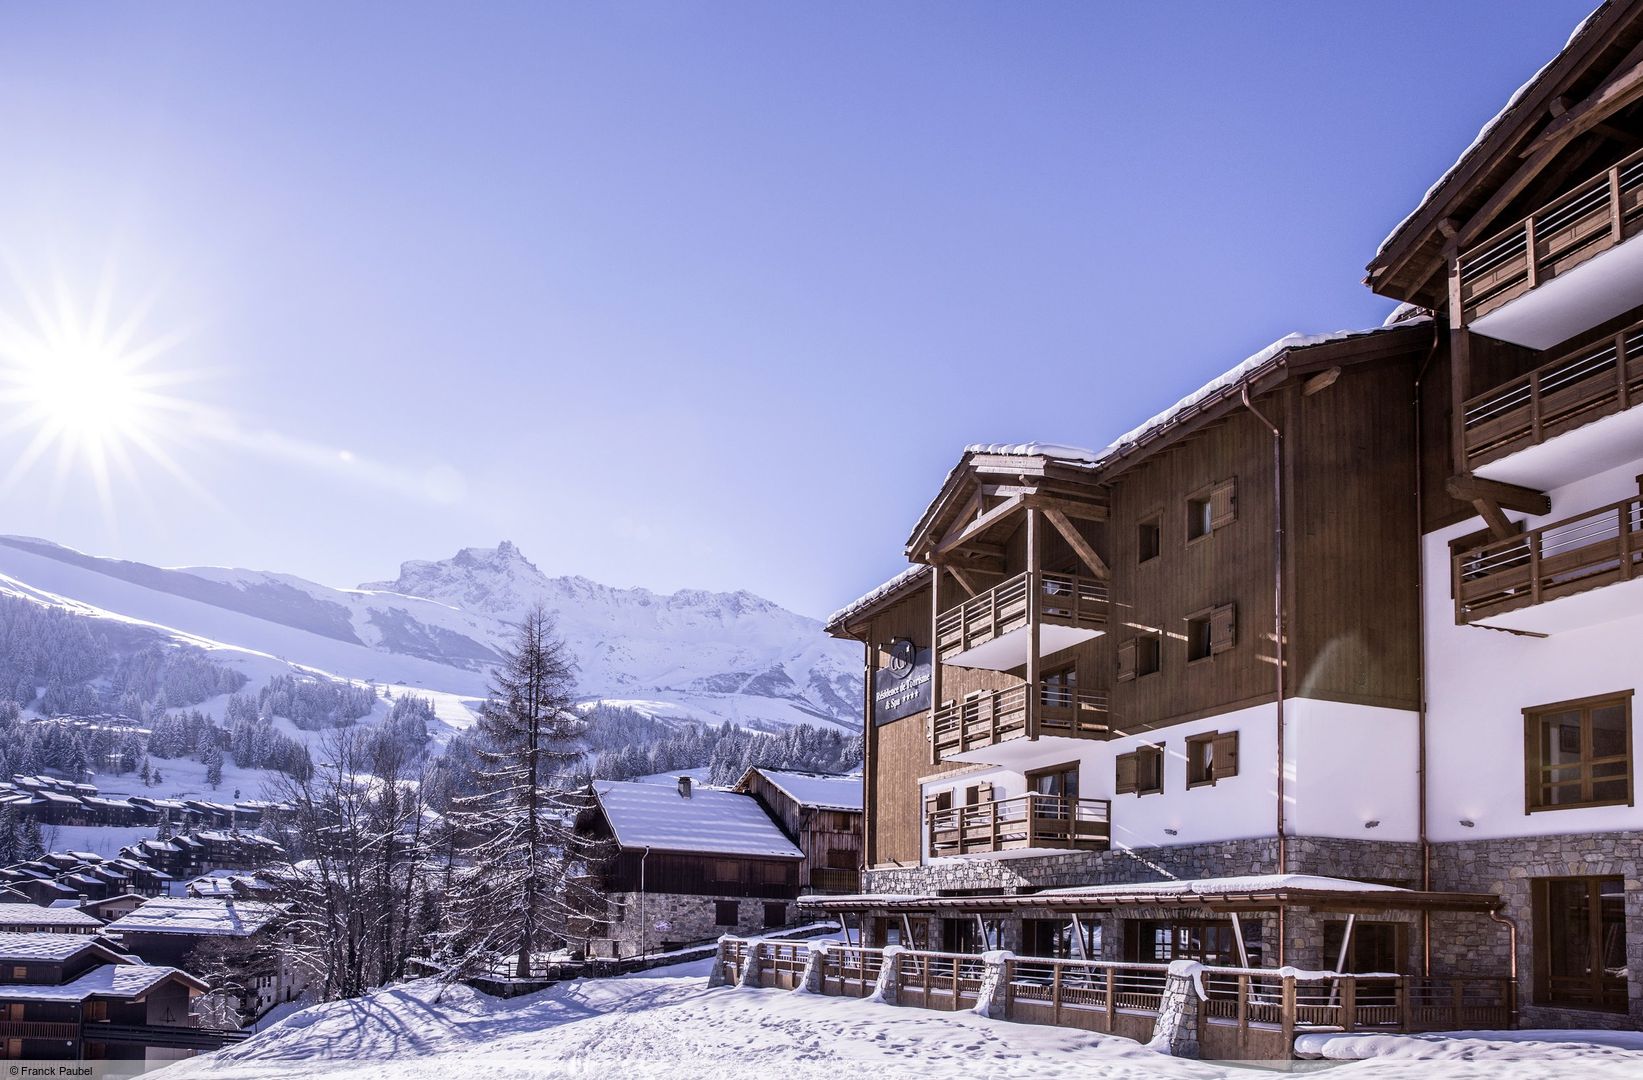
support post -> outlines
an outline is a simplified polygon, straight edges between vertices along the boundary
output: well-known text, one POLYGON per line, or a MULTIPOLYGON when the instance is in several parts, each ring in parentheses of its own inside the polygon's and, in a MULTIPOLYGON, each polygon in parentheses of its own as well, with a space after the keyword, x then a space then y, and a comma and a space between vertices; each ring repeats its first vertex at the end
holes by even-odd
POLYGON ((1245 938, 1242 929, 1240 915, 1235 911, 1230 913, 1232 926, 1235 938, 1240 967, 1246 968, 1250 967, 1245 938))
MULTIPOLYGON (((943 706, 942 689, 943 660, 939 631, 941 611, 941 587, 942 567, 932 561, 931 566, 931 666, 930 698, 931 716, 943 706)), ((932 722, 929 755, 931 765, 940 764, 932 722)))
POLYGON ((1027 694, 1026 699, 1026 733, 1028 740, 1036 740, 1039 734, 1040 688, 1040 627, 1042 600, 1042 561, 1039 519, 1040 513, 1037 507, 1029 505, 1026 510, 1026 528, 1028 608, 1029 649, 1026 667, 1027 694))

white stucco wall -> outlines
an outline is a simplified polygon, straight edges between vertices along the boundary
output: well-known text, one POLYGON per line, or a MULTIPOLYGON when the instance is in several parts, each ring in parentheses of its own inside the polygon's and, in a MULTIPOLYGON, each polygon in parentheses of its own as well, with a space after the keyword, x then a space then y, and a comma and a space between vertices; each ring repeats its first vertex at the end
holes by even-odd
MULTIPOLYGON (((1623 585, 1606 586, 1581 596, 1592 623, 1539 639, 1456 625, 1450 589, 1449 539, 1480 529, 1480 520, 1473 518, 1425 537, 1425 611, 1428 655, 1428 740, 1431 775, 1429 830, 1434 841, 1643 829, 1643 809, 1621 806, 1525 813, 1524 708, 1636 688, 1643 679, 1643 614, 1635 590, 1623 585)), ((1622 466, 1551 491, 1551 514, 1527 519, 1527 528, 1579 514, 1637 493, 1642 456, 1622 466)), ((1634 705, 1633 750, 1643 747, 1643 731, 1634 705)))

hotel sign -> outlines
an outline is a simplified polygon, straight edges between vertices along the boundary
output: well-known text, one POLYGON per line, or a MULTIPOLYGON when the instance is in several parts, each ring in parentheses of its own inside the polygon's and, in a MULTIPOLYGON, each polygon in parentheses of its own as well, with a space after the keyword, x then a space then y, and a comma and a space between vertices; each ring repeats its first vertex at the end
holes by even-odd
POLYGON ((889 661, 875 671, 873 685, 875 725, 882 725, 930 709, 932 672, 930 648, 919 648, 911 639, 897 638, 890 642, 888 647, 889 661))

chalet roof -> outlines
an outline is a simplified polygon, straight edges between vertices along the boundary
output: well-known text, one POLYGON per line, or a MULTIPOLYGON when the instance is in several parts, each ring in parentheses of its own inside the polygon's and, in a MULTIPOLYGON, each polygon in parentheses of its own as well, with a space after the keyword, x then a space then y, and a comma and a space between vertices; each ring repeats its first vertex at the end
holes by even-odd
POLYGON ((781 771, 759 767, 749 769, 738 784, 738 790, 755 771, 763 776, 774 786, 803 807, 849 811, 861 811, 863 807, 863 778, 859 775, 847 776, 781 771))
POLYGON ((149 901, 133 911, 108 924, 104 930, 119 933, 146 933, 244 937, 257 933, 281 914, 284 909, 278 904, 232 899, 159 897, 149 901))
POLYGON ((34 961, 58 963, 65 961, 88 949, 105 949, 90 935, 47 932, 8 932, 0 932, 0 961, 34 961))
POLYGON ((866 612, 916 587, 929 576, 930 566, 915 563, 863 596, 832 613, 826 621, 825 626, 830 633, 840 630, 866 612))
MULTIPOLYGON (((1464 223, 1479 211, 1496 190, 1527 164, 1534 170, 1549 164, 1556 150, 1581 133, 1599 127, 1607 111, 1600 107, 1573 124, 1609 73, 1626 74, 1614 65, 1636 63, 1635 47, 1643 28, 1637 24, 1643 7, 1637 0, 1607 0, 1575 27, 1561 50, 1509 96, 1501 110, 1487 121, 1456 161, 1430 186, 1413 210, 1391 230, 1368 266, 1368 283, 1379 293, 1433 304, 1444 300, 1445 281, 1413 266, 1425 267, 1441 259, 1447 239, 1438 227, 1445 218, 1464 223), (1566 128, 1566 135, 1555 139, 1537 164, 1531 161, 1543 136, 1553 135, 1553 124, 1566 128)), ((1636 99, 1617 94, 1610 109, 1618 109, 1636 99)), ((1482 234, 1460 237, 1463 245, 1485 238, 1482 234)))
POLYGON ((99 920, 75 907, 70 907, 0 904, 0 930, 10 927, 23 926, 55 926, 67 928, 96 928, 102 925, 99 920))
POLYGON ((31 984, 0 984, 0 1001, 32 1001, 77 1002, 92 997, 110 997, 133 998, 147 993, 160 984, 169 980, 177 980, 203 993, 209 988, 198 979, 174 967, 119 963, 98 966, 65 985, 31 984))
POLYGON ((621 847, 630 850, 650 848, 660 851, 802 859, 803 855, 785 836, 755 799, 747 795, 693 785, 690 797, 682 796, 674 786, 608 781, 596 781, 593 786, 596 798, 621 847))

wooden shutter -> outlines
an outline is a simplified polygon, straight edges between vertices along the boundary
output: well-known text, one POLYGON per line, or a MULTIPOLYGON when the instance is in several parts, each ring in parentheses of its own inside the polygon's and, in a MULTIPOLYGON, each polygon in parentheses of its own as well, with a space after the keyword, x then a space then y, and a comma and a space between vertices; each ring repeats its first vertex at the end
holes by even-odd
POLYGON ((1210 494, 1210 524, 1212 531, 1236 521, 1236 478, 1226 481, 1215 487, 1210 494))
POLYGON ((1136 663, 1137 647, 1135 640, 1130 640, 1119 645, 1117 652, 1118 663, 1117 680, 1122 681, 1135 679, 1137 671, 1136 663))
POLYGON ((993 786, 989 783, 980 783, 966 787, 966 805, 977 805, 992 801, 993 786))
POLYGON ((930 821, 939 810, 939 795, 927 795, 924 800, 924 810, 926 821, 930 821))
POLYGON ((1214 608, 1210 615, 1210 653, 1213 655, 1231 650, 1236 645, 1236 604, 1227 604, 1214 608))
POLYGON ((1213 780, 1218 780, 1237 775, 1238 771, 1238 732, 1218 732, 1213 739, 1213 780))
POLYGON ((1136 753, 1132 752, 1116 756, 1115 760, 1116 766, 1116 777, 1115 790, 1117 794, 1136 793, 1137 787, 1137 771, 1138 759, 1136 753))

